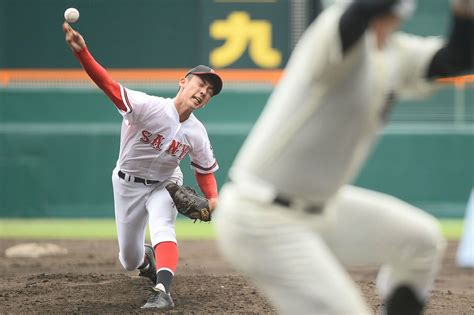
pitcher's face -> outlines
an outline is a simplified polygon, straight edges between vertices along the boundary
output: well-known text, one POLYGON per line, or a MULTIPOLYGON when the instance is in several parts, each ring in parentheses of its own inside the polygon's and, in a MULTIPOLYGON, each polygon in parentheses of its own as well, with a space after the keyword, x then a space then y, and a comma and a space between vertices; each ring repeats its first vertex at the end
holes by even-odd
POLYGON ((181 96, 188 106, 194 110, 199 109, 203 107, 209 102, 212 97, 214 93, 213 86, 209 79, 207 81, 205 76, 196 75, 192 75, 180 80, 181 96))

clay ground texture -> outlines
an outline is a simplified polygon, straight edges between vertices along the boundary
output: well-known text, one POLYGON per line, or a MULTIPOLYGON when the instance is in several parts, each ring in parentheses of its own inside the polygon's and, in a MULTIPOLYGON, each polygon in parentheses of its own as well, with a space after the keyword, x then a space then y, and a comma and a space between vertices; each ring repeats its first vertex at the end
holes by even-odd
MULTIPOLYGON (((115 241, 106 240, 88 241, 57 240, 45 241, 67 248, 69 253, 65 256, 30 259, 22 258, 6 258, 4 252, 8 247, 29 241, 23 240, 0 239, 0 314, 51 314, 64 313, 87 314, 115 314, 119 313, 136 314, 142 313, 201 314, 217 313, 224 314, 276 314, 274 309, 249 280, 235 272, 221 257, 214 241, 180 241, 180 264, 172 288, 172 295, 176 305, 172 311, 160 312, 140 309, 149 296, 151 285, 149 280, 137 276, 137 272, 127 272, 122 269, 117 258, 118 249, 115 241)), ((450 241, 441 271, 437 279, 425 314, 443 315, 474 314, 474 270, 455 267, 456 242, 450 241)), ((369 304, 375 312, 381 310, 382 304, 375 292, 375 280, 376 270, 372 268, 350 269, 351 274, 360 287, 369 304)))

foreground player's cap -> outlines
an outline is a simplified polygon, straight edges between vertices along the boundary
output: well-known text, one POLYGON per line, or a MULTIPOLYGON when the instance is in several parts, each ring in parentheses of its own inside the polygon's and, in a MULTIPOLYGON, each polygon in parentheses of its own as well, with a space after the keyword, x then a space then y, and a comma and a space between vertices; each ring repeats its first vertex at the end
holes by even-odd
MULTIPOLYGON (((398 0, 396 1, 395 1, 391 8, 391 12, 397 16, 402 19, 407 19, 411 17, 416 9, 417 4, 417 0, 398 0)), ((345 4, 347 5, 360 0, 335 0, 335 2, 345 4)), ((376 2, 375 0, 374 3, 376 2)))
POLYGON ((219 75, 215 72, 215 70, 207 66, 203 65, 198 65, 187 72, 186 77, 190 74, 199 75, 208 75, 209 77, 212 81, 214 89, 214 94, 213 96, 217 95, 222 89, 223 84, 222 80, 219 75))

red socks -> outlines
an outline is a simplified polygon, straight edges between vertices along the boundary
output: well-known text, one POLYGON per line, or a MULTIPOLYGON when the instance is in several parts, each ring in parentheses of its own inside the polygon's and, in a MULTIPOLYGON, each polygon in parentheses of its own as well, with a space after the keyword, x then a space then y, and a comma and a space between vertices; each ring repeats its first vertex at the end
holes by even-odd
POLYGON ((169 241, 165 241, 167 242, 162 242, 155 245, 154 250, 155 250, 156 268, 157 271, 164 268, 172 271, 173 275, 175 273, 177 266, 179 257, 177 245, 176 243, 169 241))
POLYGON ((167 242, 162 242, 154 246, 155 252, 156 265, 157 275, 157 280, 156 282, 157 288, 160 283, 165 290, 166 293, 169 293, 173 277, 176 270, 179 256, 178 251, 177 244, 168 240, 167 242))

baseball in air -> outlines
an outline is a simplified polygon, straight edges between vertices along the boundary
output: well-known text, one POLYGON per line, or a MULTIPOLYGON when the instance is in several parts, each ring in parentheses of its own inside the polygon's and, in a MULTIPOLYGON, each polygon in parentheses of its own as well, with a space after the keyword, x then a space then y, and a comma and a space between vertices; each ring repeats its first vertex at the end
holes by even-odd
POLYGON ((65 10, 64 15, 65 19, 68 23, 72 23, 76 22, 79 18, 79 12, 77 9, 73 8, 69 8, 65 10))

